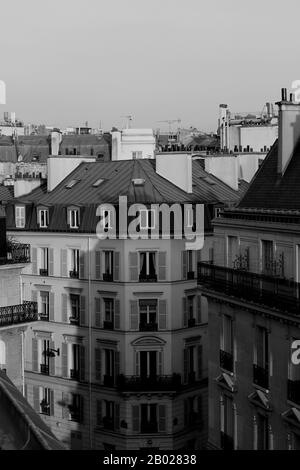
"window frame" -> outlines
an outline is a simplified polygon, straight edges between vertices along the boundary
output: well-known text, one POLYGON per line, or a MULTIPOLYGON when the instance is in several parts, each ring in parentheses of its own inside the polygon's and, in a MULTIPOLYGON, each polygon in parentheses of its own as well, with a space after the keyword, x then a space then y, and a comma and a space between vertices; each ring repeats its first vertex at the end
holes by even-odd
POLYGON ((24 205, 17 205, 19 204, 15 205, 15 222, 16 228, 25 228, 26 222, 26 206, 24 205), (18 210, 24 214, 18 215, 17 214, 18 210), (19 221, 23 221, 22 223, 18 223, 18 219, 19 221))

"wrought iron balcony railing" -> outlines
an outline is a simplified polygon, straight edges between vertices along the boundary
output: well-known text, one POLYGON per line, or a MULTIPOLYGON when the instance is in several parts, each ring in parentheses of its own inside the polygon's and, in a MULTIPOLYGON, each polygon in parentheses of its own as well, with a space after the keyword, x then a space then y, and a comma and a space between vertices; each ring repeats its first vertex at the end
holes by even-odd
POLYGON ((233 437, 232 437, 227 434, 223 432, 221 432, 221 448, 224 450, 234 450, 234 442, 233 437))
POLYGON ((0 307, 0 326, 7 326, 15 324, 32 322, 38 320, 38 307, 37 302, 30 301, 26 301, 22 304, 2 307, 0 307))
POLYGON ((107 320, 103 321, 103 328, 109 330, 114 330, 114 325, 113 321, 105 321, 107 320))
POLYGON ((40 269, 39 272, 41 276, 48 276, 48 269, 40 269))
POLYGON ((269 389, 269 375, 268 366, 262 367, 255 364, 253 364, 253 383, 265 389, 269 389))
POLYGON ((153 322, 148 322, 150 323, 140 323, 139 326, 139 331, 157 331, 158 329, 158 324, 153 322))
POLYGON ((70 270, 69 272, 69 276, 70 278, 79 279, 79 271, 75 270, 70 270))
POLYGON ((219 292, 245 300, 258 303, 290 314, 300 315, 300 283, 274 276, 270 276, 215 265, 203 262, 198 262, 198 283, 213 289, 214 291, 219 292))
POLYGON ((188 271, 187 274, 187 280, 193 280, 195 278, 195 274, 194 271, 188 271))
POLYGON ((109 282, 113 282, 113 274, 109 273, 103 273, 103 281, 109 282))
POLYGON ((287 382, 287 390, 288 400, 289 400, 298 405, 300 405, 300 380, 293 380, 289 379, 287 382))
POLYGON ((157 275, 154 273, 148 275, 144 274, 140 274, 139 277, 139 282, 157 282, 157 275))
POLYGON ((79 380, 80 375, 79 370, 75 369, 70 369, 70 378, 74 380, 79 380))
POLYGON ((28 263, 30 263, 30 245, 28 244, 16 243, 8 243, 7 252, 7 257, 5 258, 0 258, 0 265, 7 264, 28 263))
POLYGON ((188 325, 189 329, 190 327, 194 327, 196 325, 196 321, 195 318, 189 318, 188 321, 188 325))
POLYGON ((49 375, 49 365, 47 364, 40 364, 40 370, 41 374, 48 375, 49 375))
POLYGON ((175 374, 171 375, 163 376, 159 375, 146 377, 140 376, 130 376, 120 375, 117 377, 116 386, 123 391, 123 390, 134 391, 143 391, 147 390, 152 391, 162 391, 175 390, 181 387, 181 378, 180 374, 175 374))
POLYGON ((104 429, 110 430, 113 431, 114 429, 114 421, 112 417, 108 417, 107 416, 103 417, 103 425, 104 429))
POLYGON ((231 353, 229 353, 223 350, 220 350, 220 367, 230 372, 233 372, 233 354, 231 353))
POLYGON ((158 426, 157 422, 153 421, 149 421, 145 422, 141 422, 141 433, 146 434, 150 434, 157 433, 158 431, 158 426))
POLYGON ((115 383, 115 379, 114 376, 108 375, 104 375, 103 378, 103 385, 109 387, 114 387, 115 383))

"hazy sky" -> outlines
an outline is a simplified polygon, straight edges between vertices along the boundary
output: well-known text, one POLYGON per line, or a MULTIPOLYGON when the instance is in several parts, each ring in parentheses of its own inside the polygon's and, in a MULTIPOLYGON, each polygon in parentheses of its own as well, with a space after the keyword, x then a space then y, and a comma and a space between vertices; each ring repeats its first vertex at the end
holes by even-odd
POLYGON ((28 122, 37 122, 61 126, 85 124, 86 119, 92 127, 101 124, 107 130, 122 123, 122 115, 133 114, 133 127, 159 127, 159 120, 181 118, 183 126, 193 125, 203 130, 216 130, 219 103, 228 103, 232 111, 260 111, 266 101, 275 101, 279 98, 281 86, 290 87, 292 81, 300 78, 300 37, 299 30, 300 0, 247 0, 79 0, 38 0, 14 1, 0 0, 0 78, 7 83, 7 105, 0 107, 1 114, 6 110, 16 111, 17 117, 28 122))

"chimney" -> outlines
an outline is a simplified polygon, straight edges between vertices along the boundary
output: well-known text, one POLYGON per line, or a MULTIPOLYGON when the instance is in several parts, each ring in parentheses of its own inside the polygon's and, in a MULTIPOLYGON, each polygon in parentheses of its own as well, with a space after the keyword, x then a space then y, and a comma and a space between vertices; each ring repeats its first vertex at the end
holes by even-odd
POLYGON ((300 103, 295 102, 293 94, 290 94, 290 102, 287 98, 287 89, 283 88, 281 91, 281 96, 282 100, 276 103, 279 109, 278 136, 278 159, 277 170, 278 174, 283 175, 288 165, 300 136, 300 103))
POLYGON ((190 154, 180 153, 176 154, 162 154, 156 153, 156 172, 161 176, 168 180, 180 188, 188 193, 192 193, 192 158, 190 154))
POLYGON ((59 155, 59 150, 60 144, 62 140, 62 135, 59 129, 54 129, 51 133, 51 155, 55 155, 55 156, 59 155))

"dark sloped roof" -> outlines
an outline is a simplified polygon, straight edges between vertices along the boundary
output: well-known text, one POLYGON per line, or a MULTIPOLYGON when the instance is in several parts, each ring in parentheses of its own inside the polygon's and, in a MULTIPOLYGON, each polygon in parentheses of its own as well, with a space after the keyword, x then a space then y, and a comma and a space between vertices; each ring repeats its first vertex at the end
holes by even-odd
POLYGON ((6 186, 2 185, 0 185, 0 202, 4 202, 9 201, 13 199, 13 194, 11 190, 6 186))
POLYGON ((239 191, 240 198, 245 194, 249 187, 249 183, 243 179, 240 179, 239 182, 239 188, 238 193, 239 191))
POLYGON ((300 174, 300 140, 297 144, 289 164, 283 176, 279 175, 277 171, 278 155, 278 141, 276 141, 266 157, 251 183, 249 188, 237 207, 242 208, 255 208, 296 210, 300 210, 300 186, 299 182, 300 174))
MULTIPOLYGON (((9 429, 12 434, 12 440, 18 447, 18 443, 23 449, 29 450, 32 449, 39 450, 65 450, 65 448, 55 436, 38 414, 34 410, 20 392, 14 385, 4 372, 0 370, 0 389, 1 393, 0 406, 0 416, 5 416, 6 413, 10 425, 9 429), (19 420, 23 421, 23 426, 20 426, 19 420), (13 424, 15 422, 15 430, 13 424), (10 414, 10 409, 13 412, 10 414)), ((6 432, 6 426, 5 419, 0 418, 0 431, 6 432)))
POLYGON ((203 163, 200 158, 192 161, 193 167, 193 193, 197 198, 199 202, 206 203, 211 203, 228 202, 237 203, 240 197, 239 191, 236 191, 229 186, 218 178, 212 174, 207 172, 203 168, 203 163))

